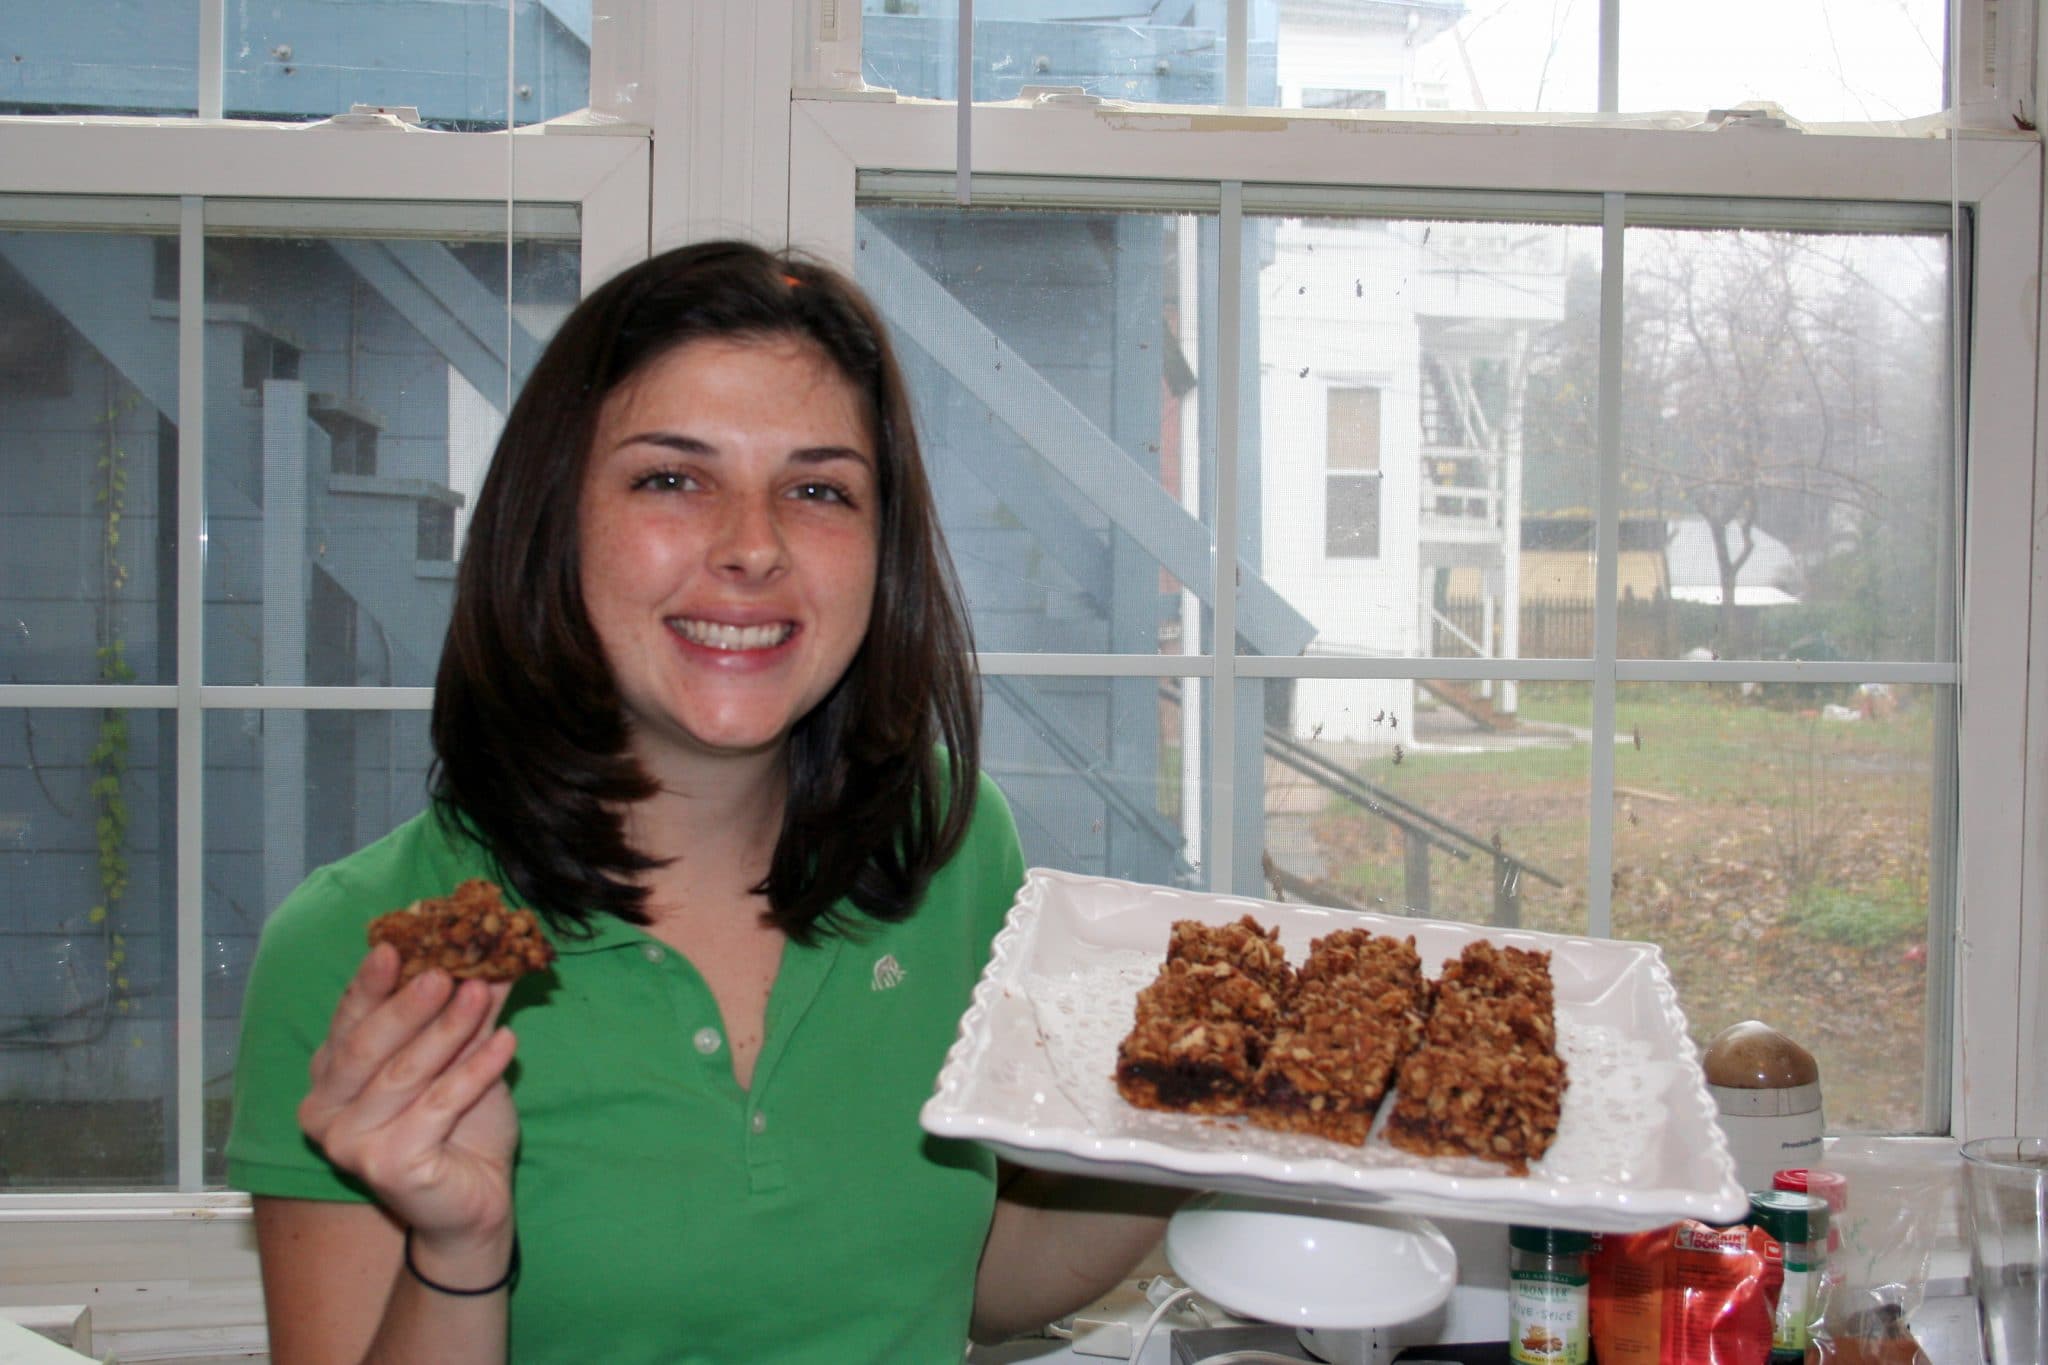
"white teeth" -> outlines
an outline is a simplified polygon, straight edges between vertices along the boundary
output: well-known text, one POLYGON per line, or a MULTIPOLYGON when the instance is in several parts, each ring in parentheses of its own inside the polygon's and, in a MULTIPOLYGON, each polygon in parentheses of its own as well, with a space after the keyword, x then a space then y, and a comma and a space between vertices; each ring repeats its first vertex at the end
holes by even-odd
POLYGON ((735 652, 771 648, 779 645, 788 639, 794 628, 790 623, 743 627, 692 619, 683 619, 672 623, 673 628, 686 639, 696 644, 715 649, 735 652))

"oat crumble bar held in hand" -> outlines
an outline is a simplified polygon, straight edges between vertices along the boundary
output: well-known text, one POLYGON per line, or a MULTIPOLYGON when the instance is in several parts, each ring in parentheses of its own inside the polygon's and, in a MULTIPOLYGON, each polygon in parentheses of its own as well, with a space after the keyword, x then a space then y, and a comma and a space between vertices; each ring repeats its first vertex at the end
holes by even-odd
POLYGON ((531 910, 507 908, 498 887, 483 879, 466 879, 446 896, 427 898, 373 919, 368 930, 368 944, 392 943, 401 957, 400 982, 405 982, 436 967, 455 978, 505 982, 548 967, 554 961, 554 952, 531 910))

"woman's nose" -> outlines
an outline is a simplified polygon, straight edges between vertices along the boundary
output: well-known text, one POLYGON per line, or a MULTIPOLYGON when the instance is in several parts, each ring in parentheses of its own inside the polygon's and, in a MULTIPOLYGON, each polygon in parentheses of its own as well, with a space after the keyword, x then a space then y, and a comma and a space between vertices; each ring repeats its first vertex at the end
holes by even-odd
POLYGON ((786 547, 773 508, 761 499, 742 498, 734 501, 722 523, 719 537, 713 548, 714 568, 723 573, 749 579, 771 577, 786 564, 786 547))

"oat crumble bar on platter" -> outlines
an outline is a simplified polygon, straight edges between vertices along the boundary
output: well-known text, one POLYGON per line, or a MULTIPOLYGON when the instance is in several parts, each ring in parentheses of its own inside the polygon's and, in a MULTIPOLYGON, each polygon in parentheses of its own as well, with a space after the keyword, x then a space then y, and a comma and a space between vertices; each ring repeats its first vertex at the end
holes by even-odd
POLYGON ((1139 995, 1132 1029, 1119 1047, 1115 1079, 1120 1095, 1137 1107, 1209 1115, 1244 1114, 1255 1126, 1363 1145, 1390 1088, 1398 1087, 1387 1127, 1388 1142, 1416 1156, 1480 1156, 1524 1175, 1555 1138, 1565 1084, 1565 1066, 1556 1053, 1555 1005, 1548 954, 1475 941, 1447 964, 1434 984, 1424 977, 1414 940, 1349 928, 1315 939, 1300 969, 1289 967, 1276 931, 1247 915, 1229 926, 1175 921, 1160 973, 1139 995))

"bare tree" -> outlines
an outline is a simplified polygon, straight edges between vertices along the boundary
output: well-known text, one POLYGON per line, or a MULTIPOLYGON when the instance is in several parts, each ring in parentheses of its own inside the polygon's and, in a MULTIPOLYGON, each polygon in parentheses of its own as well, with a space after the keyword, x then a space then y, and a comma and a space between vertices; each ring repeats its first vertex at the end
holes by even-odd
MULTIPOLYGON (((1809 600, 1808 616, 1852 637, 1842 643, 1869 655, 1904 636, 1924 646, 1947 471, 1945 265, 1938 238, 1755 231, 1631 229, 1623 308, 1623 512, 1697 516, 1709 533, 1720 591, 1714 643, 1725 654, 1748 648, 1735 590, 1766 532, 1785 543, 1795 556, 1798 580, 1780 585, 1809 600)), ((1592 452, 1596 449, 1600 282, 1596 265, 1589 258, 1574 265, 1564 320, 1535 342, 1526 423, 1531 478, 1557 506, 1591 505, 1592 452)))
POLYGON ((1716 636, 1723 649, 1746 648, 1735 588, 1765 530, 1787 543, 1798 557, 1802 578, 1778 586, 1805 592, 1804 573, 1877 525, 1889 525, 1900 510, 1885 485, 1896 465, 1929 468, 1923 441, 1902 452, 1887 443, 1882 416, 1885 375, 1909 355, 1941 366, 1938 348, 1930 356, 1928 329, 1940 321, 1892 305, 1885 282, 1874 285, 1860 267, 1875 239, 1758 230, 1639 234, 1639 262, 1632 265, 1630 306, 1640 314, 1626 365, 1654 412, 1637 411, 1626 458, 1666 503, 1696 513, 1709 533, 1721 590, 1716 636))

